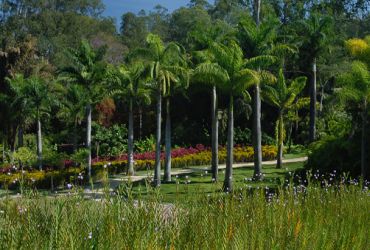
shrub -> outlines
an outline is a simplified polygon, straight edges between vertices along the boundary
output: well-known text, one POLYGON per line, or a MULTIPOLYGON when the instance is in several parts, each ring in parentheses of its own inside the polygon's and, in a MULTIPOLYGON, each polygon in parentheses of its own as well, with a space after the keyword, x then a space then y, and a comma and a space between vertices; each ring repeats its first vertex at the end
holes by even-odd
POLYGON ((93 148, 94 152, 93 153, 98 156, 114 156, 122 154, 127 152, 127 129, 125 125, 118 125, 116 124, 109 128, 106 128, 95 123, 93 123, 94 136, 93 137, 93 145, 96 145, 93 148))
MULTIPOLYGON (((191 166, 210 165, 211 163, 211 150, 200 144, 193 148, 180 148, 172 150, 172 159, 171 163, 173 168, 182 168, 191 166)), ((99 168, 110 163, 109 170, 110 173, 115 173, 124 171, 127 164, 127 155, 123 155, 115 159, 113 158, 105 159, 102 161, 95 159, 93 164, 94 168, 99 168)), ((155 152, 149 152, 145 153, 134 154, 135 164, 135 169, 140 170, 153 169, 155 162, 155 152)), ((234 162, 237 163, 249 162, 253 161, 254 155, 253 148, 249 146, 246 147, 238 146, 234 148, 234 162)), ((276 158, 277 150, 275 146, 262 146, 262 152, 263 160, 272 160, 276 158)), ((219 150, 219 163, 222 164, 226 162, 226 148, 222 147, 219 150)), ((161 154, 162 165, 164 161, 164 153, 161 154)))
POLYGON ((354 176, 358 176, 360 173, 360 160, 358 156, 360 155, 360 145, 358 138, 356 138, 349 140, 345 137, 336 138, 334 137, 328 137, 311 145, 311 152, 307 163, 306 168, 314 170, 318 170, 321 172, 331 172, 334 170, 341 172, 347 172, 354 176))

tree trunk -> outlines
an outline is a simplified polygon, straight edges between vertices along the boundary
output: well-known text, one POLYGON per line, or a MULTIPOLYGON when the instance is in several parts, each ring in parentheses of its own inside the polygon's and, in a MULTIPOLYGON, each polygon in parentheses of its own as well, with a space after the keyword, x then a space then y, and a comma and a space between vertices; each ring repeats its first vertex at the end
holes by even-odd
POLYGON ((6 154, 6 140, 4 135, 2 143, 3 148, 2 146, 2 162, 4 163, 5 162, 6 154))
POLYGON ((324 90, 324 85, 322 85, 321 88, 320 102, 319 115, 320 116, 321 116, 323 109, 323 104, 325 91, 324 90))
POLYGON ((310 90, 310 119, 309 134, 309 138, 310 142, 312 142, 316 140, 316 101, 317 97, 316 88, 316 58, 315 58, 312 65, 312 69, 313 73, 311 85, 310 90))
POLYGON ((165 137, 165 144, 166 150, 165 155, 166 153, 165 162, 165 166, 164 181, 167 182, 171 182, 171 127, 170 108, 170 98, 168 97, 166 101, 166 118, 165 137))
POLYGON ((278 125, 278 132, 277 130, 278 136, 278 146, 277 163, 276 168, 280 169, 281 168, 282 168, 283 149, 283 142, 284 132, 283 117, 281 111, 279 113, 278 122, 277 127, 278 125))
POLYGON ((77 151, 77 123, 76 118, 73 126, 73 153, 76 153, 77 151))
POLYGON ((254 5, 255 11, 254 9, 255 20, 258 27, 260 24, 260 20, 261 4, 261 0, 255 0, 254 4, 255 6, 254 5))
POLYGON ((158 90, 157 97, 157 122, 156 141, 156 152, 155 159, 154 186, 159 187, 161 183, 160 175, 161 169, 161 157, 160 159, 161 153, 161 123, 162 103, 162 99, 161 90, 158 90))
POLYGON ((142 139, 142 135, 143 121, 143 111, 141 105, 139 108, 139 138, 142 139))
POLYGON ((291 153, 292 137, 293 126, 293 122, 290 122, 288 136, 287 140, 288 146, 288 153, 291 153))
POLYGON ((18 132, 18 148, 23 147, 24 143, 23 138, 23 126, 21 125, 19 125, 18 132))
POLYGON ((91 136, 92 110, 91 104, 88 104, 87 107, 87 128, 86 143, 86 147, 88 151, 87 165, 88 169, 88 179, 91 180, 91 166, 92 162, 91 149, 91 136))
POLYGON ((260 90, 260 86, 256 84, 254 94, 254 105, 253 109, 254 113, 253 130, 253 137, 254 157, 254 180, 258 180, 262 179, 262 144, 261 117, 261 105, 260 90))
POLYGON ((42 139, 41 122, 39 117, 38 115, 37 124, 37 151, 38 161, 38 165, 40 172, 42 169, 42 139))
POLYGON ((227 151, 226 170, 224 184, 223 188, 225 192, 232 192, 233 187, 232 186, 232 178, 233 156, 233 152, 234 144, 233 146, 234 128, 233 105, 233 97, 234 96, 230 95, 230 99, 228 115, 228 126, 227 147, 227 151))
POLYGON ((367 142, 366 138, 367 118, 367 104, 365 100, 365 106, 364 110, 362 114, 362 129, 361 148, 361 175, 363 179, 363 181, 365 181, 367 176, 366 177, 367 159, 367 142))
POLYGON ((127 173, 129 176, 133 176, 134 174, 134 148, 134 139, 133 120, 133 102, 132 98, 130 98, 129 105, 129 117, 128 136, 128 169, 127 173))
POLYGON ((218 157, 218 124, 217 103, 217 95, 216 88, 214 85, 212 92, 212 165, 212 178, 216 183, 218 180, 218 162, 219 164, 218 157))
MULTIPOLYGON (((254 180, 258 180, 262 179, 262 145, 261 116, 261 107, 260 86, 256 84, 254 94, 254 104, 253 108, 254 113, 253 130, 253 136, 254 158, 254 180)), ((255 19, 257 27, 259 27, 260 23, 261 0, 255 0, 255 19)))

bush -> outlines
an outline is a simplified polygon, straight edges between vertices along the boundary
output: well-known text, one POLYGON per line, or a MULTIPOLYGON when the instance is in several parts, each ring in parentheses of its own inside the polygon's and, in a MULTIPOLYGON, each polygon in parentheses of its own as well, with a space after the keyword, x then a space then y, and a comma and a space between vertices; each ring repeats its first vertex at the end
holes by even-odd
POLYGON ((154 150, 155 148, 155 139, 153 135, 149 135, 151 136, 145 138, 145 139, 135 141, 134 145, 135 147, 135 151, 139 152, 140 153, 149 152, 154 150))
MULTIPOLYGON (((183 168, 191 166, 210 165, 211 163, 211 150, 201 145, 197 145, 197 147, 185 149, 185 148, 174 149, 172 152, 172 159, 171 164, 173 168, 183 168)), ((101 168, 110 163, 109 170, 110 173, 124 172, 127 164, 127 156, 123 155, 117 159, 107 159, 103 161, 99 161, 95 160, 93 167, 95 169, 101 168)), ((134 155, 135 163, 135 170, 142 170, 153 169, 155 162, 155 152, 146 152, 148 153, 134 155)), ((244 147, 239 146, 234 148, 234 163, 252 162, 254 157, 253 147, 248 146, 244 147)), ((275 146, 262 146, 262 152, 263 160, 272 160, 276 158, 277 150, 275 146)), ((227 156, 226 148, 222 147, 219 150, 219 163, 223 165, 226 161, 226 154, 227 156)), ((162 152, 161 157, 163 166, 164 160, 164 155, 162 152)))
MULTIPOLYGON (((58 168, 58 170, 42 171, 36 171, 31 168, 26 168, 23 177, 16 167, 11 167, 3 168, 0 174, 0 184, 6 188, 13 189, 18 188, 22 179, 25 186, 43 188, 50 188, 52 178, 54 187, 77 181, 78 175, 83 174, 86 167, 85 164, 87 153, 86 149, 82 149, 72 155, 70 160, 64 162, 65 166, 58 168)), ((178 148, 172 150, 172 167, 177 168, 183 168, 191 166, 211 165, 211 149, 199 144, 194 147, 186 148, 178 148)), ((103 160, 93 159, 92 171, 93 181, 100 180, 106 171, 110 174, 115 174, 125 172, 127 165, 127 155, 122 155, 115 158, 111 157, 103 160)), ((136 171, 153 169, 155 162, 155 152, 147 152, 145 153, 139 153, 134 155, 135 161, 135 167, 136 171)), ((253 148, 249 146, 245 147, 238 146, 234 148, 234 162, 237 163, 249 162, 253 161, 253 148)), ((277 151, 275 146, 262 146, 262 152, 263 160, 272 160, 276 158, 277 151)), ((225 147, 219 148, 219 163, 223 165, 226 161, 226 156, 227 152, 225 147)), ((26 147, 19 152, 26 152, 27 157, 33 157, 31 152, 26 147)), ((162 153, 161 158, 162 166, 164 163, 164 153, 162 153)))
POLYGON ((360 174, 360 143, 356 143, 357 139, 349 140, 345 137, 336 138, 334 137, 328 137, 311 145, 309 157, 306 168, 314 170, 318 170, 322 172, 331 172, 334 170, 341 172, 349 172, 352 176, 356 176, 360 174))
POLYGON ((94 154, 98 156, 104 156, 102 157, 110 156, 114 156, 122 154, 127 152, 127 139, 128 135, 127 133, 127 129, 125 125, 118 125, 116 124, 109 128, 106 128, 95 123, 93 123, 94 136, 93 137, 93 146, 94 154))

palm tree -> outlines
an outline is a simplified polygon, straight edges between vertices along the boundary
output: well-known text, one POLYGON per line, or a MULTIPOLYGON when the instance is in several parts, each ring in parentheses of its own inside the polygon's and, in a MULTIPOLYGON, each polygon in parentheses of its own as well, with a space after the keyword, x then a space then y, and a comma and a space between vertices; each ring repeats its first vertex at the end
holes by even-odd
POLYGON ((188 88, 189 84, 189 76, 185 65, 183 65, 181 70, 177 74, 177 79, 173 81, 173 83, 169 87, 164 95, 166 102, 166 112, 165 135, 165 157, 164 180, 166 182, 171 182, 171 126, 171 116, 170 103, 171 97, 175 92, 179 92, 183 91, 188 88))
POLYGON ((282 168, 283 148, 283 143, 285 135, 285 129, 284 118, 287 112, 294 106, 296 98, 302 91, 305 86, 306 82, 306 77, 299 77, 290 82, 290 84, 287 84, 282 69, 280 69, 278 79, 276 84, 272 86, 265 86, 262 95, 269 104, 278 108, 278 117, 276 123, 276 135, 278 147, 277 163, 276 168, 282 168))
MULTIPOLYGON (((276 61, 276 55, 281 53, 281 51, 291 50, 288 46, 283 44, 275 45, 277 36, 276 33, 277 24, 275 20, 267 20, 261 23, 260 24, 259 15, 260 1, 256 1, 257 14, 256 15, 257 19, 254 23, 251 19, 243 19, 239 25, 239 40, 246 57, 250 62, 249 67, 261 73, 267 69, 272 64, 276 61)), ((258 180, 262 178, 262 140, 261 117, 261 85, 257 84, 254 88, 253 109, 253 137, 254 159, 254 179, 258 180)), ((263 81, 259 81, 262 84, 267 82, 263 81)))
MULTIPOLYGON (((11 78, 6 78, 7 83, 9 84, 9 88, 8 93, 0 93, 0 101, 1 115, 2 121, 1 125, 3 132, 3 147, 5 150, 5 140, 8 136, 8 142, 11 148, 11 150, 15 150, 15 139, 17 128, 18 130, 18 147, 23 147, 23 140, 22 131, 26 121, 29 117, 29 107, 20 99, 15 100, 17 94, 12 86, 21 86, 25 85, 26 80, 23 74, 16 74, 11 78)), ((3 151, 3 157, 5 154, 3 151)))
POLYGON ((310 62, 312 66, 312 74, 310 88, 310 113, 309 136, 309 140, 312 142, 316 140, 316 123, 317 109, 316 111, 317 93, 316 87, 317 83, 317 59, 323 51, 327 46, 328 39, 327 36, 331 28, 332 19, 328 16, 321 16, 317 14, 313 14, 306 20, 300 21, 300 30, 303 36, 303 43, 302 47, 306 52, 305 56, 310 62))
POLYGON ((345 102, 352 101, 358 103, 362 112, 361 114, 362 120, 362 126, 361 149, 361 174, 364 179, 367 177, 367 146, 366 148, 367 135, 366 131, 367 127, 367 123, 368 109, 370 98, 370 70, 366 64, 357 60, 352 63, 351 71, 343 74, 339 78, 339 82, 342 88, 338 92, 340 99, 345 102))
POLYGON ((208 62, 200 65, 196 71, 203 72, 205 79, 209 78, 210 81, 217 78, 221 90, 225 91, 229 97, 228 120, 227 150, 226 171, 223 189, 227 192, 231 192, 233 188, 232 183, 233 150, 234 144, 234 97, 240 95, 250 101, 250 97, 247 89, 258 84, 261 78, 258 72, 250 69, 247 66, 252 62, 244 59, 243 50, 241 49, 235 40, 229 40, 224 43, 214 43, 211 45, 210 50, 214 57, 215 63, 208 62))
POLYGON ((19 81, 17 76, 14 80, 8 79, 11 83, 13 89, 16 93, 16 97, 14 102, 22 102, 23 106, 27 106, 30 110, 32 115, 37 123, 37 146, 38 166, 41 171, 42 169, 42 134, 41 119, 42 115, 50 113, 50 106, 52 102, 50 95, 50 89, 48 85, 40 78, 34 76, 29 78, 24 81, 19 81))
MULTIPOLYGON (((149 69, 151 82, 157 99, 157 116, 156 147, 155 167, 154 176, 154 184, 157 188, 161 184, 160 175, 161 161, 160 157, 161 151, 161 127, 162 105, 162 97, 167 94, 172 85, 180 81, 179 76, 186 75, 186 69, 182 66, 186 65, 186 60, 184 50, 179 44, 172 42, 165 45, 159 36, 152 34, 148 34, 146 41, 146 48, 136 50, 133 55, 142 58, 147 64, 149 69)), ((170 173, 170 165, 166 165, 166 172, 167 178, 165 175, 166 180, 170 173)), ((167 147, 167 156, 169 153, 167 147)))
POLYGON ((78 148, 78 143, 77 138, 78 140, 77 129, 78 125, 81 123, 85 115, 85 109, 87 104, 88 98, 86 93, 84 89, 81 85, 73 84, 69 84, 65 90, 60 93, 62 94, 61 101, 61 108, 58 115, 63 118, 70 123, 70 118, 73 117, 72 123, 73 127, 73 152, 76 153, 78 148))
POLYGON ((150 94, 149 90, 145 84, 146 80, 146 72, 145 65, 140 62, 136 62, 126 65, 122 65, 115 69, 113 73, 114 83, 112 94, 128 100, 129 111, 128 134, 128 168, 127 172, 130 176, 134 175, 134 129, 133 108, 134 104, 138 104, 141 102, 148 104, 151 102, 150 94))
POLYGON ((211 116, 212 122, 211 129, 212 139, 211 143, 212 155, 211 162, 212 176, 212 180, 216 182, 218 181, 218 166, 219 162, 218 157, 218 129, 219 125, 218 116, 217 84, 220 80, 218 71, 212 71, 215 65, 209 67, 209 63, 214 62, 214 58, 210 52, 210 47, 213 42, 218 42, 223 40, 230 35, 232 28, 224 22, 218 19, 212 26, 206 28, 206 32, 203 30, 195 30, 189 34, 194 43, 193 54, 193 58, 197 66, 193 75, 193 81, 205 84, 211 87, 211 116))
POLYGON ((61 78, 73 84, 78 84, 84 87, 88 98, 86 108, 87 123, 86 146, 88 153, 87 165, 88 169, 88 177, 91 181, 91 134, 92 112, 92 105, 98 102, 104 92, 102 86, 104 79, 106 69, 106 65, 103 61, 103 57, 105 52, 104 49, 93 49, 87 41, 82 41, 78 50, 71 49, 69 54, 72 62, 70 66, 62 69, 61 74, 61 78))
POLYGON ((213 63, 211 57, 210 60, 204 62, 197 65, 195 69, 193 74, 193 78, 197 81, 202 82, 212 87, 211 94, 211 100, 212 134, 212 157, 211 164, 212 174, 212 178, 216 183, 218 180, 218 125, 217 102, 217 85, 221 82, 226 82, 225 76, 220 69, 220 67, 217 63, 213 63))

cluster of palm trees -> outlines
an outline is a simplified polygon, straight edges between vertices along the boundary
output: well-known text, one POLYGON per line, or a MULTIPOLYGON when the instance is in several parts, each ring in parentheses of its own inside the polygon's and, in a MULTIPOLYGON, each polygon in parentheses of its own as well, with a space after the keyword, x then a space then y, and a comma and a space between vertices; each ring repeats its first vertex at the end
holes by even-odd
POLYGON ((38 128, 37 137, 37 148, 39 168, 42 169, 41 115, 48 114, 47 110, 55 98, 51 98, 52 88, 63 95, 58 104, 60 108, 59 115, 70 119, 74 129, 74 150, 77 150, 77 126, 86 115, 86 146, 88 153, 87 166, 89 179, 91 176, 91 127, 93 106, 107 96, 113 96, 125 101, 129 107, 128 128, 128 175, 134 175, 134 126, 133 115, 134 105, 150 104, 152 95, 154 95, 157 103, 156 108, 156 153, 154 171, 154 186, 161 186, 161 145, 162 101, 165 101, 166 120, 165 125, 165 149, 164 182, 171 182, 171 135, 170 98, 173 93, 186 89, 193 82, 210 85, 212 98, 212 178, 218 182, 218 132, 217 99, 218 91, 228 95, 228 119, 226 171, 224 183, 224 191, 232 191, 232 175, 234 136, 234 99, 241 96, 247 103, 253 99, 254 129, 253 138, 255 161, 254 179, 258 180, 262 178, 261 115, 261 98, 279 109, 279 115, 276 125, 279 150, 277 167, 281 167, 285 126, 284 119, 286 112, 290 109, 305 86, 306 78, 300 77, 287 84, 284 77, 284 73, 281 68, 277 78, 270 69, 282 64, 285 54, 296 52, 290 46, 277 42, 276 25, 272 21, 260 22, 240 22, 238 37, 232 34, 214 39, 205 35, 203 49, 188 54, 180 44, 173 42, 165 44, 158 35, 149 34, 146 40, 146 47, 131 51, 124 64, 118 66, 110 65, 104 61, 104 49, 95 49, 86 41, 82 41, 78 49, 69 51, 71 65, 59 70, 57 79, 49 83, 36 76, 25 79, 21 74, 9 80, 17 96, 16 102, 24 109, 31 109, 37 121, 38 128), (248 91, 254 92, 253 98, 248 91), (63 83, 67 87, 60 87, 63 83))

